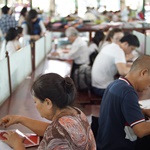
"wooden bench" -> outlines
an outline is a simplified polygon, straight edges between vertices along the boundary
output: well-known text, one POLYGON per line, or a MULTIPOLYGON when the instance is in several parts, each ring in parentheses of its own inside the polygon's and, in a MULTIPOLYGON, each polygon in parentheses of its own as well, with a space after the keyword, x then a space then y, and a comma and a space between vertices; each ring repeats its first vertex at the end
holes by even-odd
POLYGON ((78 91, 77 98, 77 99, 76 103, 82 105, 82 106, 89 105, 100 105, 102 98, 94 94, 90 91, 88 90, 89 91, 86 90, 84 91, 78 91))

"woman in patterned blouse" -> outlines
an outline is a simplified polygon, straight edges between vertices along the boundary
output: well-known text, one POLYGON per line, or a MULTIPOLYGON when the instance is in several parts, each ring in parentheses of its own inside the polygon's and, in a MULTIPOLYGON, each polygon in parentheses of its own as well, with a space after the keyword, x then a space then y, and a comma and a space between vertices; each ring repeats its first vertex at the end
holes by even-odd
MULTIPOLYGON (((43 75, 37 79, 34 83, 32 87, 34 98, 35 105, 41 116, 47 119, 52 121, 51 123, 43 122, 29 118, 21 116, 13 115, 9 115, 2 118, 0 124, 4 124, 6 128, 7 127, 15 123, 19 123, 27 127, 40 136, 44 137, 43 138, 39 145, 38 150, 96 150, 95 140, 89 124, 85 115, 79 109, 72 106, 73 103, 76 96, 76 90, 73 82, 71 78, 67 77, 64 78, 57 74, 53 73, 49 73, 44 75, 43 75)), ((25 150, 23 143, 23 139, 14 132, 9 132, 3 135, 8 139, 5 142, 15 150, 25 150)))

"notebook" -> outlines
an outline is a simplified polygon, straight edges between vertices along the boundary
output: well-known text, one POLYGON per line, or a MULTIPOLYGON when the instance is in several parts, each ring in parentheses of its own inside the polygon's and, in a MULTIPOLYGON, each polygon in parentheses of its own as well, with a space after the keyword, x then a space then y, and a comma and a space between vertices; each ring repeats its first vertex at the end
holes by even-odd
MULTIPOLYGON (((16 133, 23 137, 25 137, 24 143, 25 147, 27 147, 38 146, 40 141, 40 137, 38 135, 31 133, 23 133, 17 129, 14 131, 18 132, 16 133)), ((6 133, 6 131, 4 130, 0 130, 0 141, 7 139, 2 135, 6 133)), ((2 142, 1 143, 2 145, 2 142)))
POLYGON ((141 108, 150 109, 150 99, 145 99, 147 100, 140 100, 139 103, 141 107, 141 108))

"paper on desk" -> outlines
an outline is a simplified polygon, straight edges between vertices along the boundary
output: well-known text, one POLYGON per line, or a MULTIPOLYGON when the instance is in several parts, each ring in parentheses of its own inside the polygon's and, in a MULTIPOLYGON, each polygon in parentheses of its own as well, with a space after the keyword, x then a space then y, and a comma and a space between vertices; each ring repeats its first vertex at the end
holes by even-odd
POLYGON ((141 106, 141 108, 150 109, 150 99, 145 99, 147 100, 140 100, 139 103, 141 106))
POLYGON ((0 140, 0 150, 14 150, 12 148, 7 145, 7 144, 0 140))

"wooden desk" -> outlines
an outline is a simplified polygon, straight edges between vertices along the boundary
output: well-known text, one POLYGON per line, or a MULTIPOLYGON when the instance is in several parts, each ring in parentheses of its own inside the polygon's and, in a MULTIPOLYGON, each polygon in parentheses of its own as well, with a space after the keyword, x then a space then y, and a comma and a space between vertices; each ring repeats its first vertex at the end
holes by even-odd
MULTIPOLYGON (((93 28, 92 26, 88 25, 84 25, 83 27, 79 28, 76 29, 80 32, 89 32, 89 40, 93 39, 92 38, 92 32, 95 32, 99 30, 106 31, 108 31, 110 27, 111 28, 120 28, 125 32, 132 32, 134 30, 138 31, 145 34, 146 32, 146 30, 150 30, 150 27, 138 27, 140 28, 132 27, 131 28, 129 27, 130 28, 125 27, 121 26, 123 27, 119 26, 121 27, 115 26, 101 26, 98 28, 93 28)), ((52 32, 65 32, 66 29, 64 28, 56 29, 58 28, 50 28, 48 27, 47 29, 52 32)))

